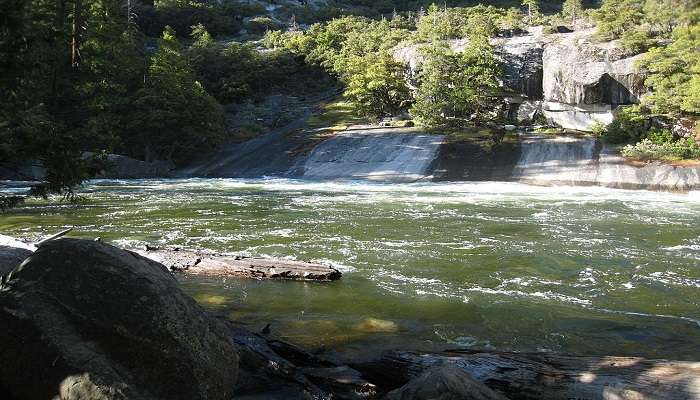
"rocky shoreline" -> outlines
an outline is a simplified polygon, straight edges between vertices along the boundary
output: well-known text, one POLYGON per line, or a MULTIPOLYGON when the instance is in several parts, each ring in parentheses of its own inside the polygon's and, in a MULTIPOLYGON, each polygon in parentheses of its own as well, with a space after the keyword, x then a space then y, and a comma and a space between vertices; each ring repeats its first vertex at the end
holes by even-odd
POLYGON ((448 350, 436 353, 389 351, 370 361, 341 360, 328 351, 313 353, 278 339, 265 328, 259 333, 205 310, 180 290, 170 268, 147 257, 97 241, 60 238, 42 243, 35 248, 5 236, 0 243, 0 344, 0 398, 8 399, 58 398, 63 399, 370 399, 498 399, 579 398, 692 399, 700 396, 697 379, 700 374, 700 363, 616 357, 569 356, 547 353, 516 353, 476 350, 448 350))

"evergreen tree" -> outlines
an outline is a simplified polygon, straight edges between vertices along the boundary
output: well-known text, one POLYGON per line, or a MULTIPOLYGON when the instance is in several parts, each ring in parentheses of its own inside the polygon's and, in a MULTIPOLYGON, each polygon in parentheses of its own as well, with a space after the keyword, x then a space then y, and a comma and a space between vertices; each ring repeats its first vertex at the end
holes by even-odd
POLYGON ((462 54, 457 54, 437 44, 426 50, 426 59, 419 74, 419 83, 411 113, 420 123, 429 126, 463 126, 484 121, 496 102, 496 93, 498 86, 499 66, 487 37, 475 35, 470 40, 469 44, 462 54))
POLYGON ((411 94, 406 82, 404 66, 386 54, 378 54, 374 53, 359 57, 351 58, 347 71, 347 84, 346 95, 350 98, 359 114, 374 117, 379 117, 389 115, 394 115, 403 110, 408 106, 411 94))
POLYGON ((540 11, 539 4, 539 0, 522 0, 522 5, 527 8, 528 16, 528 22, 531 24, 535 23, 541 16, 540 11))
POLYGON ((563 16, 571 19, 571 23, 575 24, 577 20, 583 13, 583 9, 582 0, 565 0, 562 10, 562 14, 563 16))
POLYGON ((194 74, 182 52, 182 48, 171 27, 166 27, 160 40, 157 52, 152 56, 144 88, 137 93, 135 103, 138 111, 129 126, 131 133, 129 140, 134 148, 140 148, 143 159, 163 158, 172 160, 178 163, 186 163, 196 152, 213 148, 223 140, 224 127, 223 122, 223 110, 213 97, 206 93, 201 84, 195 80, 194 74))
POLYGON ((673 33, 673 42, 666 47, 654 48, 646 55, 641 64, 649 73, 644 83, 651 89, 651 93, 644 97, 644 102, 651 107, 653 111, 660 113, 700 115, 700 58, 698 54, 700 47, 700 25, 695 24, 687 27, 676 27, 673 33))

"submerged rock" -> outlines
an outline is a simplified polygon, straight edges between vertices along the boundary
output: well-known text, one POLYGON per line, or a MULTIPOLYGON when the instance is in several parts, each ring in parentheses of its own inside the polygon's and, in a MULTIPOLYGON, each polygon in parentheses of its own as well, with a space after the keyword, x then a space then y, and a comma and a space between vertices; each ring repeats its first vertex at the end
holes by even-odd
POLYGON ((392 391, 383 398, 386 400, 507 400, 506 398, 492 390, 482 383, 474 379, 462 369, 448 363, 447 365, 435 367, 428 370, 402 387, 392 391))
POLYGON ((238 370, 238 355, 227 330, 221 323, 211 317, 192 299, 181 292, 174 277, 162 265, 132 253, 98 242, 73 239, 60 239, 44 244, 19 267, 11 272, 0 287, 0 385, 15 398, 106 399, 227 399, 232 397, 238 370))

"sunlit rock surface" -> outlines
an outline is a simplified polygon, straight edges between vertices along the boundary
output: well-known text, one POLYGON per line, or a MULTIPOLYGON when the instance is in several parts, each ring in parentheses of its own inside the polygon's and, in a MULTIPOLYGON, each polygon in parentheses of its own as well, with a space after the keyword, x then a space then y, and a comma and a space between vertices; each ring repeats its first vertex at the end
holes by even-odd
POLYGON ((612 149, 603 145, 596 138, 588 137, 579 138, 568 136, 549 137, 541 135, 531 135, 522 137, 521 154, 513 173, 513 179, 530 183, 546 185, 593 185, 627 189, 643 189, 681 191, 696 190, 700 187, 700 167, 679 167, 658 162, 636 166, 631 164, 612 149))
POLYGON ((375 181, 400 182, 409 182, 427 179, 445 136, 426 134, 405 129, 359 128, 344 132, 322 142, 315 147, 301 165, 299 171, 299 176, 308 179, 363 179, 375 181))
POLYGON ((573 105, 569 104, 553 102, 543 102, 540 111, 549 122, 562 127, 582 131, 589 131, 597 124, 607 125, 614 119, 613 108, 610 104, 577 104, 573 105))
POLYGON ((635 66, 641 55, 628 57, 624 51, 618 47, 616 42, 594 43, 595 30, 589 29, 570 33, 551 35, 552 39, 544 48, 542 61, 544 72, 542 85, 546 101, 570 104, 609 104, 616 105, 639 102, 639 97, 644 91, 643 81, 644 77, 635 66))

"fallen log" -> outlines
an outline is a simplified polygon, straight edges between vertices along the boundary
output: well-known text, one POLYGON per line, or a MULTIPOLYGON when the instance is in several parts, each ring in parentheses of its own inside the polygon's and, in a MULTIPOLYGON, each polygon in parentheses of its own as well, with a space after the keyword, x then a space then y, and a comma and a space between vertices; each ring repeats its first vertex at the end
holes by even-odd
POLYGON ((228 276, 244 278, 297 280, 310 281, 331 281, 339 279, 342 274, 336 269, 326 265, 279 259, 250 257, 194 251, 155 249, 148 249, 144 251, 137 251, 138 254, 163 264, 174 272, 184 272, 191 274, 214 276, 228 276))
POLYGON ((354 365, 368 380, 388 385, 382 389, 397 388, 418 377, 429 369, 443 365, 454 365, 466 372, 475 379, 512 400, 521 399, 632 399, 636 400, 659 399, 700 399, 700 362, 689 362, 645 359, 636 357, 613 357, 573 356, 550 353, 522 353, 460 349, 434 353, 424 353, 405 351, 392 351, 384 353, 379 360, 354 365))

